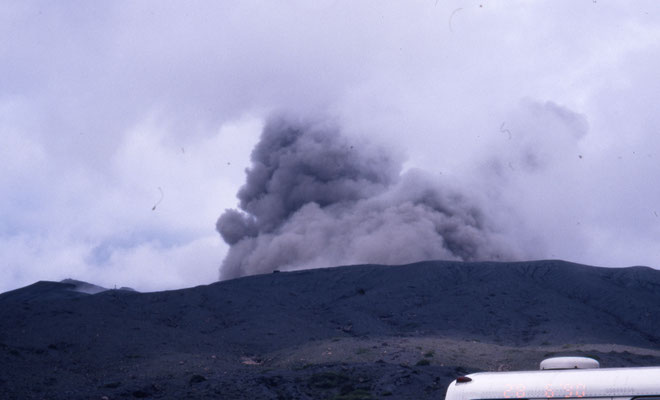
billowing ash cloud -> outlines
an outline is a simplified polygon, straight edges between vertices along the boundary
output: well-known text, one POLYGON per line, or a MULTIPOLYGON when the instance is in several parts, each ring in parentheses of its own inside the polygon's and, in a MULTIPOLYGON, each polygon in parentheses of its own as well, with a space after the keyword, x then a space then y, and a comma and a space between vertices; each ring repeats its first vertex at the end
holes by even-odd
POLYGON ((259 142, 251 154, 252 165, 247 171, 247 181, 238 194, 240 210, 226 210, 217 221, 217 230, 231 247, 219 271, 222 279, 281 270, 323 267, 359 263, 397 264, 429 259, 473 260, 516 259, 515 253, 492 227, 485 215, 476 204, 455 190, 445 187, 419 171, 402 172, 401 161, 385 149, 366 143, 353 143, 339 133, 337 128, 326 124, 295 121, 284 118, 274 118, 266 124, 259 142))

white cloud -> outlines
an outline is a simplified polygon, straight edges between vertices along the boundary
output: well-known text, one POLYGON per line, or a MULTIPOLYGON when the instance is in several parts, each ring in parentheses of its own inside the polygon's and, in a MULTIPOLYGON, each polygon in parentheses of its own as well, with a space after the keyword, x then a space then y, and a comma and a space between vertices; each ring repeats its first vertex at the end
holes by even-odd
POLYGON ((87 169, 62 168, 53 155, 46 152, 36 143, 26 142, 18 135, 11 137, 11 151, 6 156, 15 172, 4 176, 12 179, 2 184, 8 195, 3 198, 3 220, 8 223, 0 236, 0 245, 4 255, 0 270, 5 277, 1 291, 32 283, 37 280, 87 279, 97 284, 131 286, 139 290, 152 290, 208 283, 218 277, 217 269, 226 247, 214 231, 215 219, 223 209, 235 206, 234 194, 243 177, 243 171, 248 163, 249 152, 261 129, 261 121, 248 116, 222 126, 206 136, 183 138, 171 135, 166 121, 160 121, 157 116, 150 116, 125 133, 112 158, 87 169))
POLYGON ((136 288, 141 291, 152 291, 188 287, 210 283, 218 279, 217 267, 222 256, 226 250, 226 246, 218 241, 216 235, 197 238, 189 242, 170 246, 164 246, 156 242, 147 242, 134 247, 114 249, 109 259, 100 266, 90 267, 81 274, 83 280, 91 280, 107 287, 116 287, 126 286, 136 288))
POLYGON ((58 281, 69 278, 73 278, 90 282, 109 288, 127 286, 142 291, 150 291, 181 288, 211 283, 218 278, 217 269, 221 258, 226 250, 226 246, 220 243, 216 236, 215 234, 205 237, 199 237, 187 242, 171 245, 164 245, 155 241, 137 243, 129 243, 126 247, 110 245, 107 249, 109 257, 103 260, 95 258, 92 254, 99 248, 94 248, 92 242, 61 240, 59 235, 44 236, 30 235, 20 235, 0 239, 0 249, 4 256, 3 280, 0 284, 0 292, 31 284, 40 280, 49 280, 58 281))

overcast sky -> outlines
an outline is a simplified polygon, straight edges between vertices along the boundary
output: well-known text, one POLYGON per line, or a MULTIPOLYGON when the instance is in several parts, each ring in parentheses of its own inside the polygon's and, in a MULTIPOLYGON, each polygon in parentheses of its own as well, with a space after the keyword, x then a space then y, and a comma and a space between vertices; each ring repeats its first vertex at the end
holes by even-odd
POLYGON ((484 201, 506 235, 524 245, 529 258, 557 258, 600 266, 660 265, 660 3, 654 0, 450 1, 151 1, 4 1, 0 11, 0 292, 43 280, 80 279, 108 287, 130 286, 143 291, 185 287, 213 282, 228 249, 214 228, 223 210, 237 206, 237 195, 266 118, 275 112, 332 120, 348 137, 366 138, 403 154, 406 168, 418 168, 450 180, 484 201))

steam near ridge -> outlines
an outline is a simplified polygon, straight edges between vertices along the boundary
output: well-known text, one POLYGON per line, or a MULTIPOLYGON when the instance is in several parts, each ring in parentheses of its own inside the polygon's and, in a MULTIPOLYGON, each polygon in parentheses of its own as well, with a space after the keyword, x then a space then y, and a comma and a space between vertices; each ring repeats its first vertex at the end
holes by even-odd
POLYGON ((230 248, 220 270, 221 279, 281 270, 324 267, 360 263, 396 264, 432 259, 461 260, 465 261, 511 259, 517 258, 516 253, 496 231, 477 204, 455 190, 445 186, 418 171, 402 172, 401 161, 384 149, 368 143, 352 143, 335 128, 326 124, 294 121, 284 118, 274 118, 267 123, 251 156, 252 165, 247 171, 246 184, 238 191, 239 209, 226 210, 217 221, 217 229, 230 248))

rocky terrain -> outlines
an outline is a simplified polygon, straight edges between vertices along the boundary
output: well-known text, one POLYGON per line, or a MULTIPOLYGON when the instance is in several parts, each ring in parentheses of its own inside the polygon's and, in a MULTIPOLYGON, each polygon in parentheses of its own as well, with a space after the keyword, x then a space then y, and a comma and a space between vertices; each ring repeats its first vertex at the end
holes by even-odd
POLYGON ((334 399, 443 399, 448 384, 457 376, 481 370, 537 369, 542 358, 554 355, 588 355, 598 359, 603 367, 660 365, 660 272, 646 267, 598 268, 557 261, 510 263, 468 263, 432 261, 402 266, 363 265, 260 275, 175 291, 140 293, 128 289, 108 290, 78 281, 41 282, 0 295, 0 399, 334 399))

